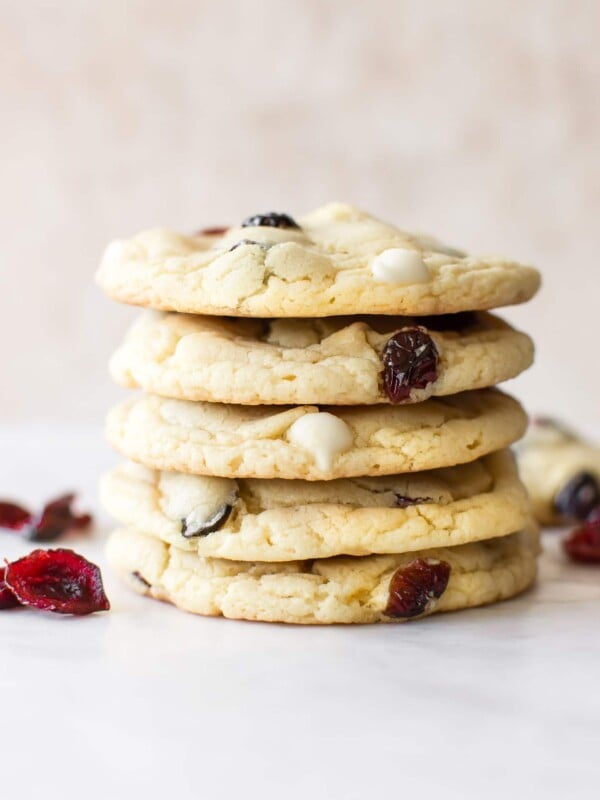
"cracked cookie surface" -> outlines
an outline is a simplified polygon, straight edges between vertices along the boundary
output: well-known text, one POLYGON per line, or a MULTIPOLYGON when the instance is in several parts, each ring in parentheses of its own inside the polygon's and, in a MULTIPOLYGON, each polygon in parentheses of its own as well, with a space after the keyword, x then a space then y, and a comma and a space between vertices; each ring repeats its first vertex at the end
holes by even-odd
POLYGON ((399 622, 406 619, 387 615, 392 578, 419 559, 446 564, 450 572, 447 585, 439 598, 428 603, 424 615, 483 605, 509 598, 523 591, 534 582, 536 574, 536 558, 539 547, 537 531, 530 529, 501 538, 449 548, 436 548, 397 555, 382 555, 357 558, 350 556, 284 563, 242 562, 201 557, 136 531, 121 529, 112 534, 108 546, 108 557, 112 567, 139 593, 170 602, 182 609, 197 614, 261 621, 309 624, 399 622))
POLYGON ((480 258, 460 253, 428 237, 405 233, 351 206, 334 202, 298 219, 299 228, 283 228, 265 226, 234 227, 209 235, 185 236, 163 229, 146 231, 130 239, 114 241, 106 250, 96 277, 100 286, 111 298, 127 303, 159 309, 197 314, 266 317, 324 317, 345 314, 383 314, 424 315, 488 309, 523 302, 533 297, 541 281, 536 269, 496 257, 480 258))
POLYGON ((437 379, 423 389, 413 389, 405 402, 419 402, 430 396, 444 396, 495 385, 516 376, 532 364, 534 348, 529 337, 490 314, 456 315, 439 318, 386 317, 258 320, 242 319, 221 319, 172 313, 146 312, 132 327, 124 342, 111 359, 111 375, 121 385, 183 400, 249 404, 319 404, 364 405, 390 402, 382 385, 382 354, 389 339, 401 329, 416 325, 426 328, 437 348, 439 356, 437 379))
POLYGON ((505 450, 468 464, 428 472, 375 478, 340 479, 327 482, 245 479, 226 479, 156 471, 128 462, 105 475, 101 483, 102 505, 122 524, 202 556, 248 561, 288 561, 313 558, 325 558, 342 554, 357 556, 413 551, 425 548, 450 546, 507 535, 523 528, 530 517, 529 500, 517 474, 513 456, 505 450))
POLYGON ((156 469, 235 478, 240 477, 328 480, 344 477, 384 475, 418 471, 468 462, 509 445, 523 434, 527 422, 525 414, 517 401, 496 390, 480 390, 445 398, 433 398, 419 404, 398 406, 332 407, 323 409, 313 406, 278 407, 238 406, 180 401, 151 395, 129 399, 109 412, 106 429, 109 442, 126 457, 156 469))

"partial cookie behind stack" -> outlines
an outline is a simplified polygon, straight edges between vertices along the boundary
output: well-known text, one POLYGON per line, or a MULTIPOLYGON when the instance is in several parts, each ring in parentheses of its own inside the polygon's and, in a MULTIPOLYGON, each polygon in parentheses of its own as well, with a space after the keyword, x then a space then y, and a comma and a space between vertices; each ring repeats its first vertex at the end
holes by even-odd
POLYGON ((522 435, 527 419, 517 402, 491 387, 529 367, 533 354, 531 341, 486 310, 530 299, 540 283, 536 270, 498 259, 475 259, 427 238, 408 235, 351 207, 333 203, 296 222, 285 214, 250 217, 241 227, 209 230, 193 238, 155 230, 109 246, 97 278, 111 298, 156 309, 143 314, 111 361, 111 373, 121 384, 149 392, 119 405, 108 417, 109 441, 131 460, 106 476, 101 486, 104 504, 125 527, 114 534, 109 545, 110 560, 137 590, 201 614, 298 623, 399 621, 440 611, 494 602, 524 590, 535 578, 537 539, 530 518, 528 500, 507 447, 522 435))

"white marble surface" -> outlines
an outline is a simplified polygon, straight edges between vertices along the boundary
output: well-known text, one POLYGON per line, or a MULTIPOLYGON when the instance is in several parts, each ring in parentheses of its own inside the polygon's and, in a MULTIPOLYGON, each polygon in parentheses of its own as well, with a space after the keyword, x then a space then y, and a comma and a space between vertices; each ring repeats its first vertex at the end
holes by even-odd
MULTIPOLYGON (((197 618, 128 593, 104 570, 112 612, 76 620, 21 610, 0 615, 0 690, 2 698, 0 749, 3 795, 8 797, 145 798, 306 798, 351 800, 375 797, 442 797, 448 800, 478 798, 598 798, 597 761, 600 712, 598 673, 600 662, 600 570, 569 567, 549 534, 540 585, 521 599, 492 608, 447 615, 400 627, 300 628, 197 618)), ((0 430, 0 494, 34 502, 71 487, 81 489, 86 504, 95 507, 96 476, 114 460, 96 430, 38 428, 0 430)), ((103 566, 102 541, 108 523, 102 518, 95 538, 71 543, 103 566)), ((13 558, 29 549, 12 534, 1 532, 2 556, 13 558)))

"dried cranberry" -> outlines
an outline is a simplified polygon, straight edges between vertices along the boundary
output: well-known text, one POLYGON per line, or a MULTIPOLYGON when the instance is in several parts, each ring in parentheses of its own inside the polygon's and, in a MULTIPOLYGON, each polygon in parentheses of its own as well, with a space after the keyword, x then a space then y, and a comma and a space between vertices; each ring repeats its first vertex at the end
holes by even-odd
POLYGON ((38 548, 26 556, 7 565, 4 578, 6 585, 15 595, 21 604, 62 614, 84 615, 97 611, 107 610, 111 607, 104 591, 101 574, 99 568, 71 550, 65 549, 43 550, 38 548))
POLYGON ((228 227, 216 226, 214 227, 209 227, 201 229, 196 233, 196 236, 215 236, 224 235, 229 229, 228 227))
POLYGON ((396 570, 390 582, 388 602, 384 612, 388 616, 396 618, 409 618, 420 615, 430 609, 435 600, 439 599, 446 589, 449 580, 451 569, 447 562, 428 559, 416 559, 407 565, 396 570))
POLYGON ((594 518, 581 527, 574 530, 563 542, 564 549, 571 559, 577 562, 588 563, 600 563, 600 515, 594 515, 594 518))
POLYGON ((589 472, 583 471, 576 474, 557 494, 554 501, 554 507, 559 516, 566 520, 585 520, 589 515, 600 503, 600 486, 596 476, 589 472))
POLYGON ((410 506, 421 504, 431 503, 433 498, 425 497, 410 497, 402 495, 396 493, 395 496, 396 500, 395 505, 400 508, 406 508, 410 506))
POLYGON ((75 500, 75 495, 70 493, 48 503, 31 528, 27 538, 33 541, 53 541, 69 530, 82 530, 91 524, 92 518, 90 514, 76 514, 72 507, 75 500))
POLYGON ((382 353, 383 371, 383 387, 386 394, 392 403, 399 403, 409 398, 412 390, 417 389, 422 389, 437 379, 439 355, 435 342, 425 329, 421 327, 412 327, 403 329, 389 339, 382 353))
POLYGON ((2 610, 15 607, 20 605, 19 601, 14 594, 9 588, 4 581, 5 571, 5 567, 0 567, 0 610, 2 610))
POLYGON ((15 530, 21 530, 30 524, 32 520, 32 514, 26 509, 14 503, 8 502, 0 502, 0 527, 15 530))
POLYGON ((242 222, 242 227, 250 227, 255 226, 280 228, 289 229, 299 229, 299 226, 292 217, 286 214, 274 212, 254 215, 249 217, 242 222))
POLYGON ((6 528, 20 532, 33 541, 52 541, 67 531, 76 529, 80 530, 87 527, 91 524, 92 518, 90 514, 78 514, 74 512, 72 507, 75 500, 75 495, 71 493, 50 502, 45 506, 40 514, 35 515, 26 509, 16 504, 8 502, 0 502, 0 527, 6 528))

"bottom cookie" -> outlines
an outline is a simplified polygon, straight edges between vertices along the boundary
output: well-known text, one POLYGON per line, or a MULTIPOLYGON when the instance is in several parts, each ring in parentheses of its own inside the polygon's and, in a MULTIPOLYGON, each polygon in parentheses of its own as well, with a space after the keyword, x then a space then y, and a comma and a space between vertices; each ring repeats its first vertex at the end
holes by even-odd
POLYGON ((112 567, 139 593, 170 602, 183 610, 198 614, 248 620, 305 624, 400 622, 434 613, 484 605, 509 598, 523 591, 535 581, 539 534, 533 529, 482 542, 395 555, 356 557, 346 556, 315 560, 278 563, 242 562, 200 557, 130 529, 120 529, 111 536, 108 546, 108 557, 112 567))

